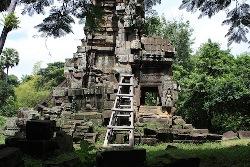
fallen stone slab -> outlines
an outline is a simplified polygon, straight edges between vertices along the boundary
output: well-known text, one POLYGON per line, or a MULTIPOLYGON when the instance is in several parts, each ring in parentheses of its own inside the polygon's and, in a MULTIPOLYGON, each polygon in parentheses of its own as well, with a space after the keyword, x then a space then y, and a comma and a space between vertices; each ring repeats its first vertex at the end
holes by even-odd
POLYGON ((22 159, 21 151, 17 148, 13 147, 5 147, 1 149, 0 150, 0 167, 24 167, 24 163, 22 159))
POLYGON ((207 140, 211 141, 215 141, 222 140, 222 137, 224 136, 217 134, 208 134, 207 136, 207 140))
POLYGON ((143 167, 145 166, 146 156, 146 150, 144 149, 123 148, 118 148, 120 149, 115 148, 117 149, 109 149, 97 152, 96 161, 96 167, 143 167))
POLYGON ((56 141, 57 140, 29 140, 18 138, 13 137, 5 139, 5 142, 8 147, 15 147, 20 149, 20 151, 26 154, 30 155, 34 157, 43 159, 44 158, 49 154, 58 149, 58 147, 56 141))
POLYGON ((237 134, 238 132, 238 137, 241 139, 250 139, 250 131, 238 131, 237 134))
POLYGON ((232 131, 230 131, 223 133, 222 141, 223 140, 228 140, 239 139, 238 136, 238 134, 232 131))

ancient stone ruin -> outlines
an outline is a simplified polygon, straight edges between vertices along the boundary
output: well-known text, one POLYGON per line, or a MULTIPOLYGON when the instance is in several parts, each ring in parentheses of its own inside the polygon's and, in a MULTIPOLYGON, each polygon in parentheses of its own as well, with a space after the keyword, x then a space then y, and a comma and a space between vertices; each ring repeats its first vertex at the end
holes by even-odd
MULTIPOLYGON (((103 20, 97 30, 93 31, 86 26, 85 31, 86 38, 82 40, 82 45, 77 47, 77 52, 73 54, 73 58, 66 59, 65 64, 64 72, 66 80, 55 88, 50 98, 36 107, 41 116, 57 121, 57 127, 61 127, 67 134, 72 135, 75 141, 83 139, 95 142, 97 135, 93 129, 93 124, 98 125, 107 125, 109 121, 117 92, 119 79, 121 74, 133 74, 134 95, 133 99, 135 125, 139 134, 135 134, 135 141, 138 143, 152 143, 160 141, 165 141, 177 139, 182 140, 206 139, 208 135, 208 129, 196 129, 191 125, 186 123, 180 116, 176 116, 176 102, 178 98, 178 92, 180 89, 176 81, 173 80, 172 66, 175 54, 175 50, 169 41, 160 37, 148 37, 144 35, 143 23, 145 18, 144 4, 144 0, 93 0, 93 4, 101 7, 103 11, 103 20), (54 107, 47 105, 52 102, 54 107)), ((117 140, 124 141, 124 136, 117 135, 117 140)), ((220 136, 215 136, 215 140, 220 139, 220 136)))

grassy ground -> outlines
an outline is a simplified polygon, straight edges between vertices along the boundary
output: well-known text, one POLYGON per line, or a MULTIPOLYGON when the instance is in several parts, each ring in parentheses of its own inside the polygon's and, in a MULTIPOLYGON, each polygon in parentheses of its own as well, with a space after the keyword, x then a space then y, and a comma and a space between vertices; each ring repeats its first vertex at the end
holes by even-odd
POLYGON ((149 166, 160 162, 163 163, 169 163, 172 157, 183 158, 194 157, 198 157, 201 161, 200 166, 203 167, 212 167, 210 166, 217 167, 250 167, 250 140, 235 140, 231 141, 226 141, 215 143, 193 144, 175 144, 176 148, 170 148, 166 149, 167 144, 161 144, 157 146, 148 146, 144 145, 138 147, 147 149, 147 163, 149 166))

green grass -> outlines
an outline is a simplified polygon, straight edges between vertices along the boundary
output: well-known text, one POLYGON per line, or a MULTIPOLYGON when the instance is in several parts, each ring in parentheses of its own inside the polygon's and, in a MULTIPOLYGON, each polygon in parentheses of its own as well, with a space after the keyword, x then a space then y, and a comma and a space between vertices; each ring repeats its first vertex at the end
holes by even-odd
POLYGON ((201 161, 200 166, 203 167, 212 167, 210 166, 217 167, 250 167, 250 140, 234 140, 232 141, 226 141, 215 143, 193 144, 184 144, 180 143, 174 145, 178 148, 172 148, 166 149, 167 144, 160 144, 156 146, 147 146, 145 145, 137 147, 144 148, 147 150, 147 164, 150 165, 159 163, 159 162, 168 164, 171 160, 171 158, 179 158, 198 157, 201 161))

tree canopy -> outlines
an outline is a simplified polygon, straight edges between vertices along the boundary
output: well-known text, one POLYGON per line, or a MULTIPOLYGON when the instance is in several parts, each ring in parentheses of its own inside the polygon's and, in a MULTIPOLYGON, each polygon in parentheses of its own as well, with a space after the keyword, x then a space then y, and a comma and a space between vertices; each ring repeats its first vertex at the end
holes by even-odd
POLYGON ((219 44, 209 41, 202 45, 195 55, 191 57, 191 59, 193 66, 189 73, 176 78, 184 91, 180 92, 178 109, 179 113, 186 117, 188 121, 192 123, 197 127, 208 128, 213 131, 220 132, 231 130, 248 129, 250 124, 250 117, 249 113, 250 103, 248 99, 250 98, 249 75, 249 67, 250 55, 246 54, 235 57, 227 50, 222 50, 219 44))
POLYGON ((2 53, 0 57, 0 63, 1 69, 6 69, 7 71, 7 77, 8 75, 9 68, 11 68, 17 65, 18 65, 19 61, 19 55, 17 51, 15 49, 11 48, 6 48, 2 53))

